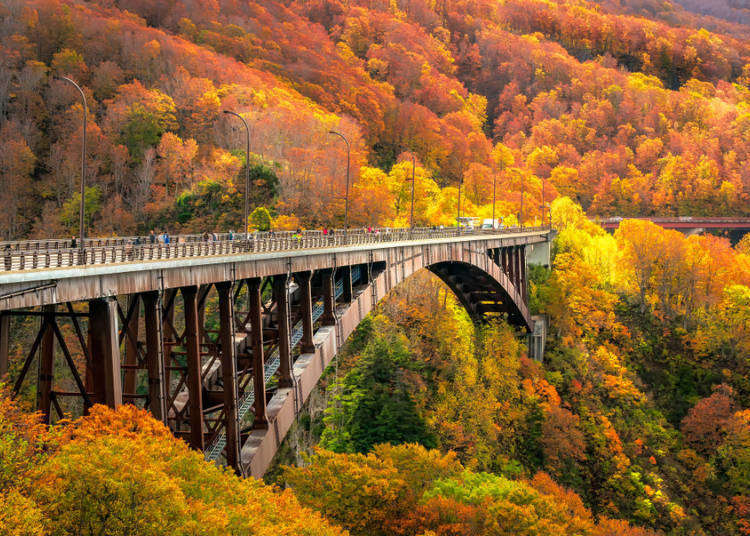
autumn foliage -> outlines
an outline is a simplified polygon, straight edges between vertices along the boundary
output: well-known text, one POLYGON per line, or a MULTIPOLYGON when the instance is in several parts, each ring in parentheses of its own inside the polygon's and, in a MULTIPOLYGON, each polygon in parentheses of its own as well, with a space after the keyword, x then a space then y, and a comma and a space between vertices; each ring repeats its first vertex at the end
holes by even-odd
POLYGON ((528 223, 542 219, 545 204, 561 193, 576 200, 593 215, 747 214, 749 42, 731 28, 714 23, 712 32, 699 27, 699 16, 681 12, 683 26, 671 26, 662 3, 646 11, 654 20, 634 16, 628 1, 601 11, 594 3, 541 0, 494 2, 479 0, 376 2, 362 0, 169 2, 36 0, 0 3, 0 147, 3 213, 0 230, 8 238, 71 234, 76 224, 82 108, 76 91, 57 77, 72 76, 84 87, 89 105, 87 223, 91 234, 127 234, 164 226, 173 231, 238 228, 241 223, 243 168, 265 169, 253 183, 252 208, 265 207, 283 224, 290 218, 299 226, 342 224, 346 147, 327 132, 336 128, 352 142, 352 224, 407 224, 412 155, 415 160, 416 220, 419 225, 454 224, 460 186, 466 215, 490 217, 493 186, 497 193, 497 213, 513 224, 521 212, 528 223), (220 113, 227 108, 242 113, 251 125, 251 155, 244 155, 245 131, 237 119, 220 113))
POLYGON ((50 434, 35 416, 23 413, 4 393, 0 401, 0 476, 0 533, 11 535, 59 534, 64 535, 127 534, 149 535, 176 534, 262 534, 283 533, 315 536, 345 534, 299 504, 289 491, 282 492, 251 479, 244 480, 205 461, 200 454, 192 451, 144 411, 128 405, 114 411, 101 406, 93 407, 90 415, 68 423, 50 434))

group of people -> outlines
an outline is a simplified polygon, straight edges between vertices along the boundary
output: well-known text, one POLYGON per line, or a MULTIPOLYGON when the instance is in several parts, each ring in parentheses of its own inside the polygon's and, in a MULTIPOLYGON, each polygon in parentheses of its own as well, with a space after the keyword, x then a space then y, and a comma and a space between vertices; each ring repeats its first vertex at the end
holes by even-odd
MULTIPOLYGON (((180 242, 180 236, 172 237, 165 229, 158 233, 153 228, 146 237, 138 236, 129 241, 132 246, 161 244, 168 245, 180 242)), ((206 230, 202 234, 200 239, 204 242, 215 242, 221 240, 215 232, 206 230)), ((336 234, 335 228, 322 227, 322 236, 333 238, 336 234)), ((374 234, 381 234, 381 229, 370 226, 359 229, 359 230, 374 234)), ((291 237, 297 240, 302 240, 305 231, 298 227, 291 237)), ((70 249, 76 249, 79 245, 77 237, 72 236, 70 242, 70 249)), ((223 239, 233 240, 237 237, 236 233, 231 229, 223 239)), ((255 240, 258 234, 257 231, 247 235, 247 239, 255 240)), ((268 230, 267 236, 273 238, 276 233, 272 230, 268 230)), ((442 229, 442 226, 432 226, 432 230, 442 229)))

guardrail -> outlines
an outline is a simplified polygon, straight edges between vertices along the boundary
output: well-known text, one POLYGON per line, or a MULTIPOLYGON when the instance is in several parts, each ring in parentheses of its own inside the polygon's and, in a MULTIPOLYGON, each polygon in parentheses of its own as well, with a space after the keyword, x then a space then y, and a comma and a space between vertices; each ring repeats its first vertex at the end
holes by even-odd
POLYGON ((321 231, 252 233, 247 237, 235 235, 230 239, 230 234, 212 235, 207 241, 205 235, 182 235, 171 237, 168 244, 157 241, 153 243, 146 237, 87 239, 84 248, 71 248, 69 240, 43 240, 0 243, 0 272, 83 266, 170 259, 183 259, 209 256, 284 251, 307 250, 345 246, 352 246, 412 240, 419 240, 543 231, 549 227, 511 227, 501 229, 413 228, 378 228, 370 230, 338 230, 325 234, 321 231))

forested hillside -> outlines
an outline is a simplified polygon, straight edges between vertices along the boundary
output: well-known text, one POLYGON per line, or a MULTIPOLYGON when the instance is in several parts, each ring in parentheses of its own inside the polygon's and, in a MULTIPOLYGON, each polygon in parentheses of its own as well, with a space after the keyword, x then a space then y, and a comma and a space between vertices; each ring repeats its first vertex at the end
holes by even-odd
MULTIPOLYGON (((544 362, 530 361, 524 338, 503 320, 477 328, 445 285, 421 272, 391 293, 355 332, 287 442, 266 484, 238 477, 207 462, 145 413, 129 405, 115 411, 96 406, 89 415, 48 428, 0 383, 0 535, 209 534, 404 536, 675 536, 750 536, 750 238, 735 245, 715 236, 685 236, 642 221, 625 220, 612 236, 591 221, 599 216, 750 216, 750 17, 746 4, 731 0, 5 0, 0 4, 0 240, 75 235, 78 226, 83 107, 76 89, 60 77, 70 77, 82 86, 88 105, 85 206, 88 235, 129 235, 157 229, 173 233, 241 229, 245 170, 251 173, 250 207, 280 230, 344 224, 347 147, 332 129, 351 142, 350 224, 408 226, 413 160, 416 225, 455 225, 459 195, 464 216, 491 217, 493 184, 497 185, 497 211, 507 224, 533 224, 548 216, 557 232, 551 267, 531 270, 531 311, 549 316, 550 333, 544 362), (250 154, 245 154, 245 130, 226 110, 240 113, 250 124, 250 154)), ((32 319, 12 324, 30 340, 32 319)), ((12 372, 20 368, 21 347, 12 348, 12 372)))
POLYGON ((453 224, 459 184, 465 192, 464 215, 489 216, 493 180, 497 180, 500 212, 513 221, 524 195, 524 219, 540 218, 540 206, 562 192, 580 203, 591 215, 746 214, 748 210, 750 45, 744 33, 705 24, 701 16, 665 2, 658 10, 635 2, 595 3, 539 0, 373 1, 264 1, 4 0, 0 3, 0 169, 4 182, 0 231, 7 238, 72 234, 75 229, 81 136, 81 107, 76 90, 56 77, 69 75, 83 85, 90 106, 86 207, 90 234, 127 234, 161 226, 173 231, 240 227, 243 166, 252 166, 251 207, 267 206, 279 227, 342 224, 345 145, 327 133, 334 127, 351 139, 353 148, 352 216, 355 224, 405 224, 411 153, 417 157, 418 224, 453 224), (250 159, 244 156, 244 131, 222 109, 244 113, 252 128, 250 159), (670 5, 680 18, 662 16, 670 5))
POLYGON ((506 323, 475 329, 452 293, 433 277, 416 278, 389 296, 374 317, 359 327, 337 369, 330 371, 327 390, 289 440, 294 466, 275 472, 275 480, 292 485, 301 502, 338 521, 354 534, 406 535, 432 529, 437 534, 647 534, 748 535, 749 445, 747 358, 750 341, 750 267, 746 240, 735 249, 716 237, 689 237, 646 223, 626 220, 612 237, 593 224, 567 198, 553 202, 553 222, 560 231, 552 271, 538 267, 532 276, 532 307, 549 315, 551 331, 543 364, 529 360, 523 343, 506 323), (575 520, 560 517, 538 503, 549 493, 573 511, 575 520), (416 447, 384 448, 382 444, 414 443, 456 456, 439 460, 416 447), (531 506, 522 515, 515 508, 523 495, 531 506), (308 450, 314 444, 341 454, 308 450), (618 525, 610 519, 626 520, 634 526, 618 525), (503 528, 496 533, 487 527, 494 522, 503 528))
POLYGON ((503 320, 475 327, 453 294, 432 275, 418 273, 385 298, 374 314, 365 319, 325 376, 324 383, 288 439, 276 466, 265 478, 286 490, 239 478, 208 463, 141 410, 127 405, 116 411, 97 406, 90 415, 49 429, 0 389, 0 533, 14 535, 175 534, 256 534, 388 536, 570 536, 747 535, 750 521, 750 392, 747 357, 750 351, 750 243, 747 238, 732 248, 726 240, 709 236, 686 237, 645 222, 626 220, 613 236, 591 222, 573 201, 563 197, 552 203, 553 224, 559 231, 551 269, 532 269, 531 309, 549 316, 550 330, 544 362, 529 360, 524 338, 503 320))

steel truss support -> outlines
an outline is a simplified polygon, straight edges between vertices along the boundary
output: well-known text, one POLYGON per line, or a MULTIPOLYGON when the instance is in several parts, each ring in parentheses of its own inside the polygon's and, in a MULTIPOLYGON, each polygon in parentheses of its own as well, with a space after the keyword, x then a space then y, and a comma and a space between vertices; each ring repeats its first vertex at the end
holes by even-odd
POLYGON ((288 283, 289 279, 287 274, 273 276, 273 300, 276 305, 276 320, 279 338, 278 345, 280 359, 278 384, 280 388, 284 388, 293 387, 294 381, 292 374, 291 335, 291 324, 289 300, 288 283))
POLYGON ((312 271, 306 271, 300 272, 294 274, 294 278, 299 286, 299 291, 301 295, 301 306, 300 313, 302 318, 303 330, 303 336, 301 342, 301 351, 304 353, 310 353, 315 352, 313 319, 311 285, 312 271))
POLYGON ((106 405, 113 408, 119 407, 122 403, 121 360, 118 333, 118 324, 117 301, 112 297, 92 300, 89 303, 89 333, 91 360, 90 365, 93 382, 94 402, 106 405))
POLYGON ((10 315, 6 312, 0 312, 0 380, 8 373, 9 366, 10 334, 10 315))
POLYGON ((165 371, 163 336, 161 296, 159 292, 147 292, 142 295, 144 310, 144 315, 146 342, 146 363, 148 374, 148 395, 149 409, 155 418, 165 423, 167 422, 165 371))
POLYGON ((251 324, 251 334, 252 362, 254 393, 254 414, 253 427, 261 429, 269 428, 266 413, 266 393, 263 340, 263 331, 261 278, 252 278, 247 281, 249 312, 249 320, 251 324))
POLYGON ((46 313, 43 317, 41 331, 42 334, 38 373, 37 408, 42 414, 42 420, 46 423, 50 423, 50 418, 52 399, 54 356, 54 347, 55 335, 53 325, 55 321, 54 315, 55 309, 55 305, 45 305, 42 312, 46 313))
POLYGON ((186 364, 187 368, 188 407, 190 427, 189 444, 193 449, 204 451, 202 387, 202 367, 200 351, 200 339, 201 333, 199 319, 197 292, 197 286, 181 287, 184 305, 185 325, 185 346, 187 354, 186 364))
POLYGON ((343 286, 340 301, 343 304, 347 304, 352 301, 353 293, 352 272, 350 266, 345 266, 337 269, 337 273, 341 273, 342 283, 343 286))
POLYGON ((139 364, 139 349, 138 345, 140 314, 140 294, 133 294, 128 296, 128 310, 126 318, 124 322, 123 332, 125 343, 125 366, 123 387, 124 393, 129 394, 135 393, 136 385, 137 368, 139 364))
POLYGON ((226 443, 225 452, 228 465, 241 475, 242 471, 240 452, 240 435, 237 402, 238 394, 235 343, 234 335, 233 288, 232 282, 224 282, 215 284, 219 298, 220 333, 219 334, 222 377, 224 411, 223 409, 226 443))
POLYGON ((324 326, 334 326, 336 323, 336 311, 335 292, 334 269, 328 269, 320 270, 322 280, 323 294, 324 312, 321 318, 321 324, 324 326))

